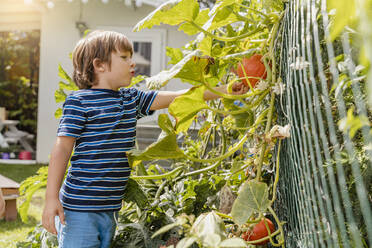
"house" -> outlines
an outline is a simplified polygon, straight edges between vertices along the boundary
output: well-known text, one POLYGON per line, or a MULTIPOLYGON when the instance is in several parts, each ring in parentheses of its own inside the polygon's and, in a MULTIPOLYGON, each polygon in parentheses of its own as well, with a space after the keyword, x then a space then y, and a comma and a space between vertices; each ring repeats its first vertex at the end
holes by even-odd
MULTIPOLYGON (((60 80, 58 76, 58 65, 60 64, 70 75, 72 71, 72 65, 69 55, 85 29, 103 29, 112 30, 124 33, 134 42, 135 56, 138 66, 138 72, 153 75, 168 67, 165 51, 166 46, 175 47, 180 47, 189 41, 190 37, 178 31, 177 27, 165 26, 158 26, 153 29, 135 33, 131 31, 135 24, 166 0, 0 0, 0 31, 40 29, 40 59, 38 113, 36 160, 43 163, 48 162, 50 153, 55 140, 58 120, 54 118, 54 113, 61 104, 55 104, 54 94, 60 80)), ((174 90, 189 87, 177 80, 173 80, 163 90, 174 90)), ((157 115, 142 119, 140 124, 156 124, 157 115)))

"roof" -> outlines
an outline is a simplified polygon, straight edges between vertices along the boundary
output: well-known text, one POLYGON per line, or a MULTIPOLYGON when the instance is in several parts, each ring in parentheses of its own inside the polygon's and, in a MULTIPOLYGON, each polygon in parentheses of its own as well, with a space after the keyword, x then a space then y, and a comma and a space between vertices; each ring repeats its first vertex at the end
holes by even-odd
POLYGON ((122 2, 127 6, 139 7, 143 6, 143 4, 149 5, 155 7, 157 7, 164 3, 168 1, 169 0, 24 0, 25 5, 26 4, 31 4, 36 2, 43 3, 46 7, 51 8, 55 7, 54 6, 55 2, 59 1, 63 1, 72 2, 80 1, 83 3, 87 3, 90 1, 100 1, 106 4, 108 4, 111 2, 122 2))

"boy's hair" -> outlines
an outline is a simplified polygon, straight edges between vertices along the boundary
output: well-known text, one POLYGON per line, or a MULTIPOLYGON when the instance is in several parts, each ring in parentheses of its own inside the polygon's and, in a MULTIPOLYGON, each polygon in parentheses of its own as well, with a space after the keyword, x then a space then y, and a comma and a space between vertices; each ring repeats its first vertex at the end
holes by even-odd
POLYGON ((93 64, 93 60, 97 58, 103 63, 108 63, 110 69, 111 63, 111 54, 114 52, 120 52, 129 51, 133 56, 133 47, 131 43, 126 36, 120 33, 112 31, 102 31, 98 30, 100 31, 95 31, 89 34, 78 42, 72 54, 73 58, 73 79, 77 86, 81 89, 88 89, 97 83, 96 81, 93 64))

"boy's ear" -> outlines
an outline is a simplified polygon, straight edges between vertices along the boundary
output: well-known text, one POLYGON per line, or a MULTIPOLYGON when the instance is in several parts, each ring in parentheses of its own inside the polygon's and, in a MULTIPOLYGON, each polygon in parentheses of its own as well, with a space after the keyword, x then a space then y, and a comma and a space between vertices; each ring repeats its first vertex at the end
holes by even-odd
POLYGON ((100 59, 96 58, 93 61, 93 65, 95 73, 96 72, 104 72, 106 68, 105 66, 105 62, 104 64, 100 59))

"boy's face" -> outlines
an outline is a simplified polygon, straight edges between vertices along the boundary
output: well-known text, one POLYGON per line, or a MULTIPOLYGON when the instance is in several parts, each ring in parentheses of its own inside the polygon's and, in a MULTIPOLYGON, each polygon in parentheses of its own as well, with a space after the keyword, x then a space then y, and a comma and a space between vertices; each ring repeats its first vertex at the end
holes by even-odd
POLYGON ((111 55, 111 69, 107 67, 104 74, 102 78, 113 90, 117 90, 122 87, 125 87, 130 85, 131 80, 135 73, 135 63, 132 59, 131 53, 128 51, 121 52, 113 52, 111 55))

